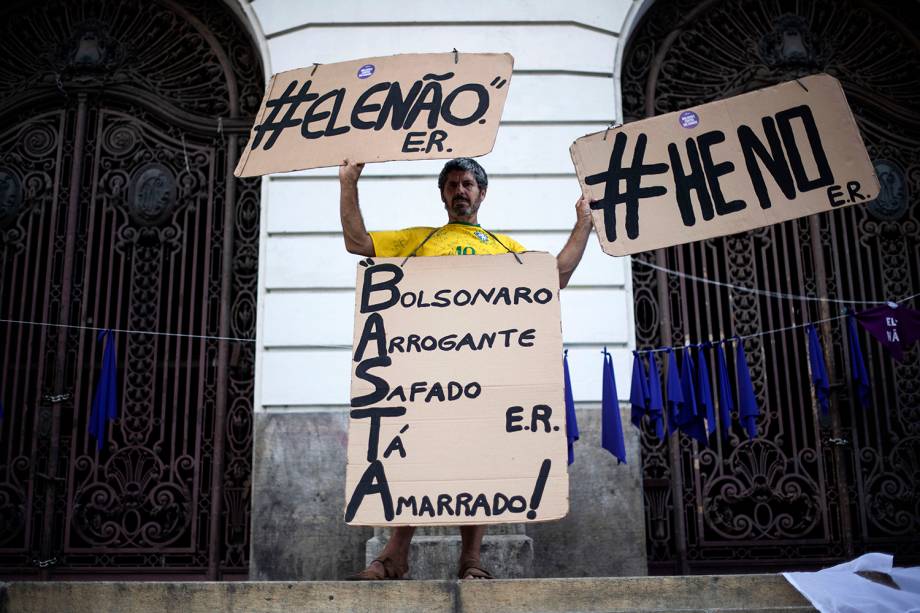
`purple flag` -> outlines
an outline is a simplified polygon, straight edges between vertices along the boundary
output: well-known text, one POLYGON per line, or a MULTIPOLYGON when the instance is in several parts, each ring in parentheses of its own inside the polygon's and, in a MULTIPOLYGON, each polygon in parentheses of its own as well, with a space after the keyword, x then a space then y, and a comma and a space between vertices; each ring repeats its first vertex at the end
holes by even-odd
POLYGON ((717 360, 717 376, 718 392, 719 412, 721 427, 721 434, 724 440, 730 436, 731 428, 731 414, 734 409, 733 397, 725 354, 721 343, 716 346, 717 360))
POLYGON ((856 321, 853 314, 847 314, 848 342, 851 373, 857 393, 858 398, 863 408, 870 408, 871 391, 867 368, 866 368, 857 333, 856 321))
POLYGON ((641 421, 643 416, 649 414, 649 405, 650 395, 648 377, 638 352, 633 352, 634 357, 632 370, 630 395, 631 413, 631 421, 637 428, 641 428, 641 421))
POLYGON ((668 435, 672 434, 677 431, 680 423, 680 411, 684 401, 680 379, 680 375, 673 349, 667 348, 668 360, 667 385, 666 391, 667 393, 668 415, 668 435))
POLYGON ((697 406, 698 395, 695 388, 694 379, 694 364, 689 348, 684 350, 682 368, 680 375, 681 389, 684 400, 678 417, 680 430, 704 446, 708 445, 707 437, 702 415, 697 406))
POLYGON ((756 438, 758 434, 756 419, 759 414, 759 410, 754 392, 750 373, 745 354, 742 340, 738 339, 737 343, 736 364, 736 370, 739 398, 739 421, 751 440, 756 438))
POLYGON ((655 357, 655 353, 649 353, 649 375, 648 379, 649 393, 649 415, 650 421, 654 424, 656 436, 660 439, 664 439, 664 429, 663 420, 664 404, 662 394, 660 373, 657 361, 655 357))
POLYGON ((856 319, 873 337, 879 341, 895 360, 903 362, 903 352, 907 346, 920 339, 920 312, 905 306, 900 306, 895 303, 887 303, 860 312, 855 314, 856 319))
POLYGON ((88 423, 88 433, 96 439, 97 450, 101 450, 104 442, 106 421, 114 421, 117 417, 117 394, 116 390, 117 378, 117 370, 114 335, 111 330, 100 331, 96 340, 104 343, 102 368, 88 423))
POLYGON ((811 369, 811 377, 815 392, 822 414, 827 415, 829 410, 829 396, 830 388, 828 375, 822 347, 819 340, 814 326, 810 323, 807 327, 809 358, 811 369))
POLYGON ((617 458, 618 463, 625 464, 626 460, 625 444, 620 414, 615 378, 611 355, 604 348, 604 363, 602 375, 602 447, 607 450, 617 458))
POLYGON ((567 359, 567 349, 564 352, 564 392, 566 415, 566 429, 568 453, 568 464, 571 465, 574 461, 574 442, 579 440, 579 432, 576 415, 567 359))
POLYGON ((705 354, 705 350, 710 346, 707 344, 700 348, 698 355, 696 390, 698 399, 697 406, 702 407, 705 412, 705 416, 707 423, 707 434, 713 434, 716 430, 716 424, 715 413, 712 394, 709 369, 705 354))

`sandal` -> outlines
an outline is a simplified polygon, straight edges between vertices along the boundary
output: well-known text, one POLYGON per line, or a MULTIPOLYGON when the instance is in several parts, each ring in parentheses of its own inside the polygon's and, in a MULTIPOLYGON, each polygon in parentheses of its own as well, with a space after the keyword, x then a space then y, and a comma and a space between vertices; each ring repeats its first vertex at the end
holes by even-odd
POLYGON ((373 560, 369 566, 363 570, 348 576, 345 580, 356 581, 399 580, 408 578, 408 565, 398 565, 395 560, 389 557, 381 557, 373 560), (382 572, 373 563, 376 562, 382 567, 382 572))
POLYGON ((458 579, 462 580, 467 578, 475 580, 490 580, 495 579, 493 575, 481 567, 479 560, 461 560, 458 575, 458 579))

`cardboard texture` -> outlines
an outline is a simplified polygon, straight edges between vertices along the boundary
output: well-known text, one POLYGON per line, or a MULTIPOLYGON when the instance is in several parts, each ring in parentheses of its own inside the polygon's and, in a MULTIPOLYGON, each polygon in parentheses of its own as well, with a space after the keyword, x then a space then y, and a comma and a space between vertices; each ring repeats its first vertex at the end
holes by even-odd
POLYGON ((237 178, 339 165, 347 158, 359 162, 469 157, 484 155, 492 150, 511 80, 513 61, 511 54, 486 54, 445 53, 439 54, 409 54, 361 59, 288 71, 272 76, 250 136, 234 173, 237 178))
POLYGON ((358 266, 352 386, 352 404, 347 451, 345 520, 348 524, 381 526, 519 523, 563 518, 569 509, 558 273, 554 256, 534 251, 520 255, 523 265, 511 254, 469 257, 425 257, 373 259, 373 264, 358 266))
POLYGON ((825 74, 819 74, 700 106, 639 121, 579 138, 569 148, 584 195, 599 202, 592 204, 594 224, 603 250, 609 255, 625 255, 735 233, 874 199, 879 194, 879 183, 838 80, 825 74))

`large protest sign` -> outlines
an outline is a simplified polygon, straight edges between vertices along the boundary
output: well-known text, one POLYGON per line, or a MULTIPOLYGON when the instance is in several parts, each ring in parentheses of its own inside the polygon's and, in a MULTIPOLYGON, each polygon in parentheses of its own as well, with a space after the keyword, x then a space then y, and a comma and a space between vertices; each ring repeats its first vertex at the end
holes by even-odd
POLYGON ((519 264, 513 255, 458 257, 384 258, 365 261, 358 267, 351 409, 349 429, 345 519, 349 524, 378 526, 513 523, 559 519, 568 511, 568 491, 558 275, 554 256, 544 253, 524 253, 519 264))
POLYGON ((275 74, 271 79, 246 146, 234 174, 245 177, 342 164, 344 158, 359 162, 371 162, 481 156, 493 148, 514 64, 511 54, 441 54, 411 54, 370 58, 304 68, 275 74))
POLYGON ((735 233, 873 199, 879 194, 879 184, 839 82, 828 75, 820 74, 681 111, 627 124, 577 139, 570 150, 584 194, 593 200, 594 220, 603 250, 610 255, 622 255, 735 233))

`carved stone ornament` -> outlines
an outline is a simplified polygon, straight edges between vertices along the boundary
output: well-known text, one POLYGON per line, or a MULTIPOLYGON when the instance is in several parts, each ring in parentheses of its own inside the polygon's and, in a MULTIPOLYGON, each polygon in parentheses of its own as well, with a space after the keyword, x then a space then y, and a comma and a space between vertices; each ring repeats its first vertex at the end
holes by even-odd
POLYGON ((907 213, 909 202, 908 183, 904 172, 898 164, 886 159, 879 159, 874 161, 874 168, 880 184, 879 196, 867 206, 870 212, 876 219, 891 221, 900 219, 907 213))
POLYGON ((134 222, 143 226, 149 226, 158 225, 168 218, 174 207, 177 199, 177 182, 172 172, 162 164, 152 163, 143 166, 135 171, 129 188, 128 203, 129 214, 134 222))

